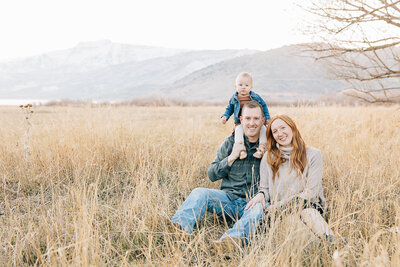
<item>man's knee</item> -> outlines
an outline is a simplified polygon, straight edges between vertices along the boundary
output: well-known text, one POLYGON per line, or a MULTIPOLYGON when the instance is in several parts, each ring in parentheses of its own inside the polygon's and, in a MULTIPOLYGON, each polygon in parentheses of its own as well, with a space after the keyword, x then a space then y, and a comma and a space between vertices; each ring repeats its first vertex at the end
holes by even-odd
POLYGON ((207 188, 203 188, 199 187, 192 190, 192 191, 188 197, 189 198, 193 200, 206 200, 207 198, 209 189, 207 188))
POLYGON ((263 215, 263 208, 261 203, 257 203, 256 205, 251 208, 248 211, 247 210, 249 219, 261 219, 263 215))
POLYGON ((257 214, 262 214, 263 212, 263 207, 261 203, 257 203, 251 210, 252 213, 257 214))

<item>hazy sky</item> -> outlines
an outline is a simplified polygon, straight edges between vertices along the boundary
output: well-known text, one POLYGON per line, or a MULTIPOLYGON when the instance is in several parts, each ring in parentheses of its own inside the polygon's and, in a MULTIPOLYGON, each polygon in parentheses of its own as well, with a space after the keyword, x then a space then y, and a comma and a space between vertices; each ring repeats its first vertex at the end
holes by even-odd
POLYGON ((249 0, 243 1, 229 0, 80 0, 8 0, 0 2, 0 62, 8 59, 28 56, 59 49, 70 48, 81 42, 107 39, 116 42, 143 45, 159 46, 177 48, 202 49, 246 48, 265 50, 289 44, 309 41, 309 37, 304 36, 301 31, 304 12, 293 4, 300 1, 292 0, 249 0))

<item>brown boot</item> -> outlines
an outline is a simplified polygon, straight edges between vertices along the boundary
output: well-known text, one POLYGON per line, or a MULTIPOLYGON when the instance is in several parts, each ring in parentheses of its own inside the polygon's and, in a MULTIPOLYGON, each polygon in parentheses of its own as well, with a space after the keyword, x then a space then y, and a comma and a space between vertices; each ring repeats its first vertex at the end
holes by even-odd
POLYGON ((242 149, 240 153, 239 158, 242 159, 246 158, 247 156, 246 147, 245 149, 244 143, 240 142, 239 144, 243 147, 240 149, 242 149))
POLYGON ((266 149, 266 145, 264 144, 260 144, 258 148, 257 147, 257 152, 256 152, 252 155, 256 158, 260 158, 260 159, 262 158, 264 154, 266 149))

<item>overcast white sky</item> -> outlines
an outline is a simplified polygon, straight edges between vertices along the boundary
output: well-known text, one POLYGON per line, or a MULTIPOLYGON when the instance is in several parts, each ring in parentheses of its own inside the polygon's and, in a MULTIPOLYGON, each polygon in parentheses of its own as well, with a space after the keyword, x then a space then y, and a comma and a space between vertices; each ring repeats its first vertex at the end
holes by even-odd
POLYGON ((71 48, 80 42, 102 40, 106 39, 115 42, 176 48, 203 49, 247 48, 265 50, 290 44, 310 41, 309 37, 303 35, 301 31, 304 12, 295 6, 296 0, 248 0, 244 1, 230 0, 77 0, 7 0, 0 2, 0 61, 28 56, 59 49, 71 48))

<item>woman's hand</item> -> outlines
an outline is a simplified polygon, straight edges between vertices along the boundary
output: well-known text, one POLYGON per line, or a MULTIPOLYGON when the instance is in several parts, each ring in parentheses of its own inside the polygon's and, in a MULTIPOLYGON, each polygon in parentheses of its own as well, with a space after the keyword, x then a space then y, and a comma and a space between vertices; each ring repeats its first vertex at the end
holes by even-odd
POLYGON ((264 213, 271 213, 269 214, 276 212, 276 211, 278 208, 279 207, 275 204, 273 205, 271 205, 266 208, 264 208, 264 213))
POLYGON ((263 193, 259 193, 249 201, 245 208, 245 210, 247 210, 253 207, 258 203, 262 203, 261 204, 264 210, 265 208, 265 198, 263 193))

